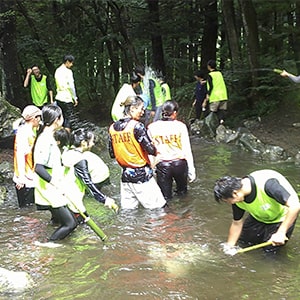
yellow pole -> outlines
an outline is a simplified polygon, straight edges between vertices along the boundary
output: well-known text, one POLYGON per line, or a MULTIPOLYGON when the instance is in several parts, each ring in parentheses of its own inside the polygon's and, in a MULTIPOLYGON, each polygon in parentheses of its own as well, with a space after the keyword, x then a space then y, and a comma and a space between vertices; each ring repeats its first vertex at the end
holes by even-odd
POLYGON ((270 241, 266 241, 268 242, 265 242, 255 245, 244 248, 238 250, 237 253, 243 253, 253 250, 257 249, 271 245, 272 245, 272 242, 270 241))

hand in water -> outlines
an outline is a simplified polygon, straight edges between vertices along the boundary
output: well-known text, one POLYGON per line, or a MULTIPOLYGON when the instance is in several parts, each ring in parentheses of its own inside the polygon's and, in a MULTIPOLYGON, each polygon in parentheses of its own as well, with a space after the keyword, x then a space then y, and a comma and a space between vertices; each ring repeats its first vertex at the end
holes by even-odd
POLYGON ((237 253, 240 248, 239 246, 233 246, 229 245, 226 243, 222 243, 221 246, 223 248, 223 252, 227 255, 231 255, 232 256, 236 254, 237 254, 237 253))
POLYGON ((115 213, 117 213, 119 209, 119 207, 115 202, 115 200, 109 197, 107 197, 105 201, 105 206, 109 206, 108 207, 115 211, 115 213))
POLYGON ((194 182, 196 178, 196 174, 194 173, 190 173, 189 175, 188 173, 189 183, 190 183, 194 182))

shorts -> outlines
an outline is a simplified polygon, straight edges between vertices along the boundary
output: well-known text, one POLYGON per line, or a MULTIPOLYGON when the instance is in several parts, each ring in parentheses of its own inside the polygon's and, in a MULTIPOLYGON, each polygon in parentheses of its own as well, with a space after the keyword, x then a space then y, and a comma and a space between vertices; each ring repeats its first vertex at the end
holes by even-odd
POLYGON ((121 209, 134 209, 138 207, 139 203, 146 209, 152 209, 161 208, 165 206, 166 202, 158 185, 153 176, 149 181, 141 183, 137 183, 121 182, 121 209))
POLYGON ((219 110, 227 110, 227 102, 228 102, 227 100, 223 100, 223 101, 210 102, 209 104, 209 108, 211 112, 217 112, 219 110))
MULTIPOLYGON (((248 245, 253 245, 262 243, 268 241, 275 232, 277 231, 281 224, 281 222, 268 224, 257 221, 253 216, 249 215, 246 219, 243 225, 242 232, 239 239, 242 243, 246 243, 248 245)), ((286 235, 289 239, 291 237, 296 221, 290 226, 290 227, 287 232, 286 235)), ((278 246, 269 246, 264 249, 268 251, 269 251, 273 249, 278 248, 278 246)))

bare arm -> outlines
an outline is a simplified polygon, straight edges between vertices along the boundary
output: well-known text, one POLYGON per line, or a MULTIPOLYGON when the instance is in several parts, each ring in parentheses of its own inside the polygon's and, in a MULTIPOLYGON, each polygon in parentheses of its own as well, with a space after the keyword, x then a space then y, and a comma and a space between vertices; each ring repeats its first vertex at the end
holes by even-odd
POLYGON ((26 78, 25 76, 24 82, 23 84, 24 88, 28 87, 31 74, 32 74, 32 70, 29 68, 28 70, 27 68, 26 78))
POLYGON ((49 93, 50 103, 53 104, 53 91, 51 90, 49 90, 49 93))
POLYGON ((243 227, 243 223, 244 223, 243 219, 241 219, 237 221, 235 220, 233 220, 229 230, 229 236, 228 234, 227 244, 232 247, 235 246, 239 238, 243 227))
POLYGON ((280 245, 284 244, 287 239, 286 234, 289 228, 290 228, 297 218, 300 210, 300 205, 298 197, 294 196, 291 195, 287 201, 286 204, 287 208, 288 206, 288 211, 282 223, 278 229, 277 232, 272 235, 270 239, 271 240, 273 245, 280 245))
POLYGON ((296 83, 300 83, 300 76, 296 76, 290 73, 289 73, 285 70, 284 70, 279 74, 283 77, 287 77, 292 81, 296 83))

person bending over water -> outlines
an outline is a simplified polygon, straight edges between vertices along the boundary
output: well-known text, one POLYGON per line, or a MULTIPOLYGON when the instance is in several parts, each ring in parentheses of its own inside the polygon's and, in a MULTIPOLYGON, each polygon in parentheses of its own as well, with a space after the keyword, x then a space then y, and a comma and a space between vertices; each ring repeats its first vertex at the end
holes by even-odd
POLYGON ((235 246, 238 240, 248 244, 259 244, 268 241, 272 242, 271 246, 266 247, 265 251, 273 251, 279 246, 283 246, 291 236, 300 210, 300 205, 298 195, 294 189, 284 176, 277 172, 272 170, 258 170, 242 178, 227 176, 221 178, 216 181, 214 189, 215 200, 219 202, 223 201, 232 205, 233 220, 229 230, 229 234, 227 242, 224 246, 224 252, 228 254, 235 246), (244 221, 243 217, 245 212, 250 213, 244 221))
MULTIPOLYGON (((71 133, 70 142, 71 147, 63 152, 62 157, 62 162, 65 167, 65 178, 67 189, 65 192, 75 205, 68 205, 76 215, 77 219, 82 222, 82 218, 79 214, 79 210, 85 212, 86 210, 83 202, 83 198, 85 194, 85 190, 88 189, 94 198, 101 203, 117 211, 118 207, 113 199, 103 194, 96 186, 91 175, 91 170, 93 167, 88 159, 85 155, 94 143, 94 135, 92 132, 85 129, 77 129, 71 133)), ((97 171, 101 173, 101 170, 97 171)))

